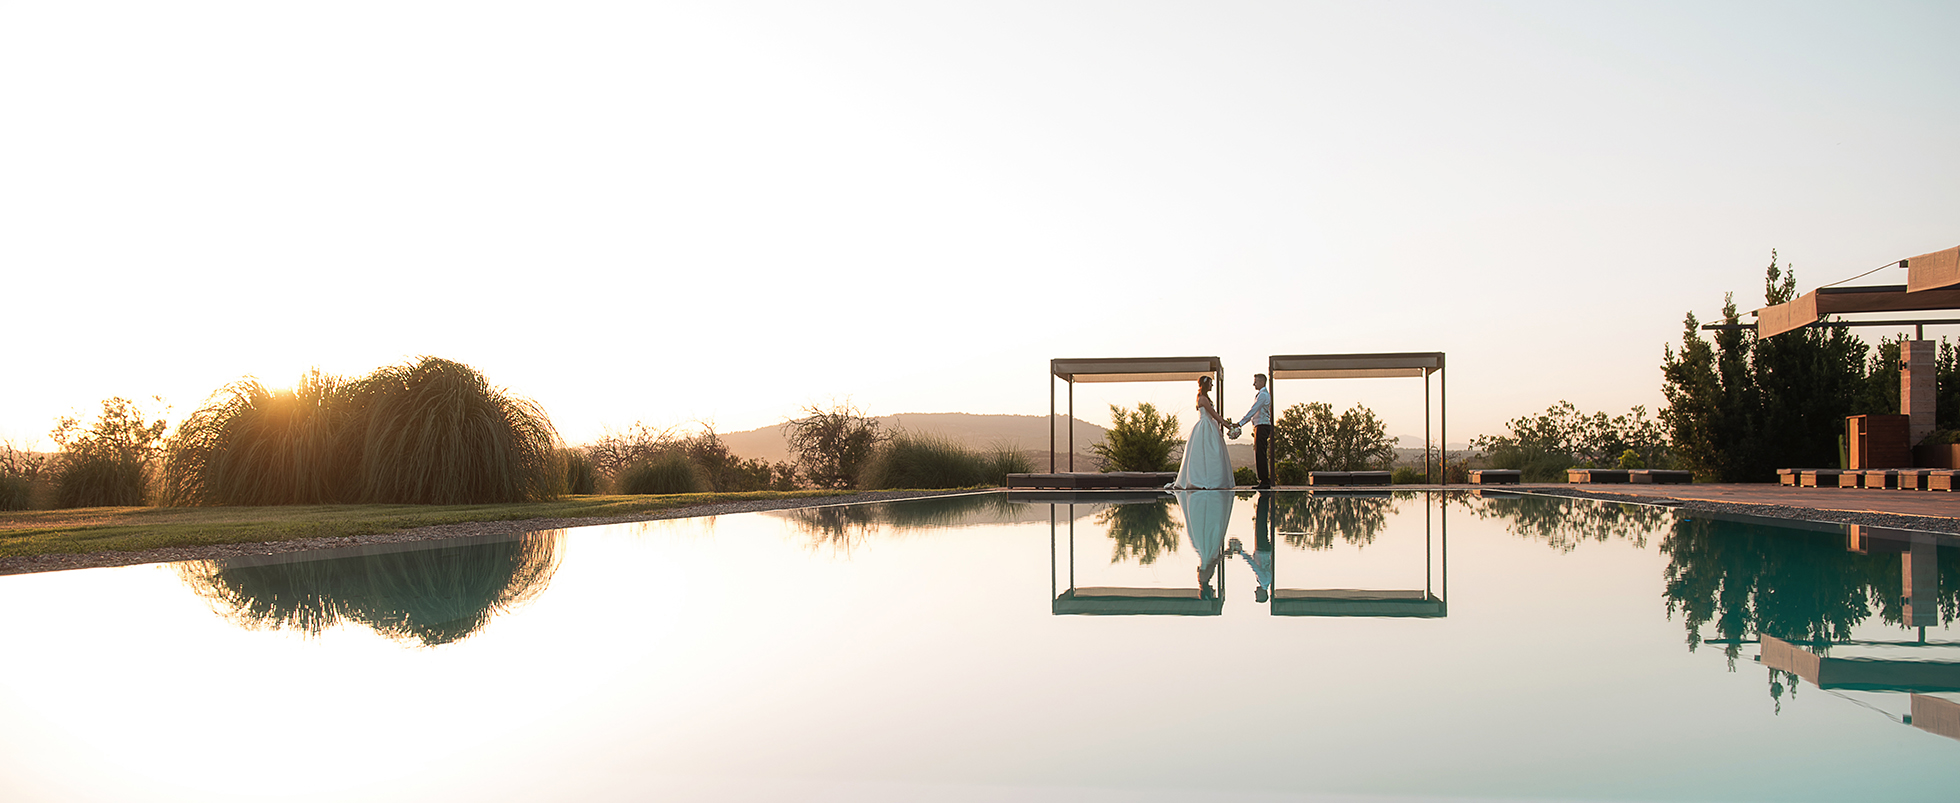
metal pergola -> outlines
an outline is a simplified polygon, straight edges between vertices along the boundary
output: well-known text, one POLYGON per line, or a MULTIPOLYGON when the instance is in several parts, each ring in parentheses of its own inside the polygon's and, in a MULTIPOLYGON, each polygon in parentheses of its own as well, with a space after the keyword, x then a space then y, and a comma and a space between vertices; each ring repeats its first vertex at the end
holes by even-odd
POLYGON ((1056 414, 1055 379, 1059 378, 1068 381, 1069 460, 1067 469, 1074 472, 1074 387, 1077 382, 1103 383, 1165 381, 1194 381, 1201 376, 1210 375, 1214 378, 1215 404, 1220 410, 1224 409, 1222 364, 1218 357, 1068 358, 1051 359, 1050 400, 1050 473, 1055 471, 1055 435, 1054 418, 1056 414))
MULTIPOLYGON (((1280 409, 1275 390, 1280 379, 1317 379, 1418 377, 1424 380, 1424 432, 1425 470, 1430 479, 1447 485, 1447 478, 1438 459, 1432 471, 1432 447, 1430 411, 1431 407, 1430 376, 1443 371, 1446 355, 1442 352, 1413 352, 1409 353, 1385 353, 1282 355, 1269 357, 1269 392, 1274 398, 1272 410, 1276 423, 1280 409)), ((1445 449, 1447 433, 1447 381, 1445 377, 1438 380, 1440 404, 1438 410, 1439 434, 1445 449)))

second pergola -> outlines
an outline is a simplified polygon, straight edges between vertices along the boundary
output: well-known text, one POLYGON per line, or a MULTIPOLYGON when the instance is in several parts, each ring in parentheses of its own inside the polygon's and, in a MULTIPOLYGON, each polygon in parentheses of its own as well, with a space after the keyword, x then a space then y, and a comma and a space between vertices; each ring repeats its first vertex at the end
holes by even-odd
MULTIPOLYGON (((1431 436, 1431 375, 1441 373, 1445 364, 1444 352, 1396 353, 1282 355, 1269 357, 1268 370, 1275 422, 1281 409, 1277 389, 1278 381, 1284 379, 1329 379, 1409 377, 1423 379, 1424 407, 1425 475, 1447 485, 1447 475, 1440 471, 1440 460, 1432 461, 1434 441, 1431 436)), ((1447 402, 1446 377, 1438 379, 1438 437, 1446 439, 1447 402)))

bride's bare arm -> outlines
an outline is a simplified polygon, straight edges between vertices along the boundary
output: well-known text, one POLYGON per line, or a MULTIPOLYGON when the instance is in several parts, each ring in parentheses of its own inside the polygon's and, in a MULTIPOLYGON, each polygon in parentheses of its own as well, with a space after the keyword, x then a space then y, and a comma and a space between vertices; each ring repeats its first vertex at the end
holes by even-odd
POLYGON ((1222 422, 1223 418, 1217 411, 1207 394, 1201 392, 1197 397, 1197 405, 1198 409, 1210 415, 1215 422, 1222 422))

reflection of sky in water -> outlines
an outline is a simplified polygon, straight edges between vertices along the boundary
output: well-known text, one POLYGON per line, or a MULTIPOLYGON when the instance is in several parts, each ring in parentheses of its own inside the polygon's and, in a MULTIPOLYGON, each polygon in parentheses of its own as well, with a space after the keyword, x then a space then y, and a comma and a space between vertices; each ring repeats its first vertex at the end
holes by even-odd
MULTIPOLYGON (((346 616, 317 629, 241 628, 217 599, 188 590, 176 566, 147 566, 0 578, 0 797, 10 800, 703 799, 1204 800, 1339 794, 1537 798, 1726 800, 1947 799, 1960 777, 1960 742, 1900 725, 1904 694, 1819 689, 1803 682, 1775 697, 1754 643, 1738 645, 1732 669, 1714 609, 1691 652, 1682 602, 1670 615, 1669 574, 1699 582, 1772 565, 1750 594, 1821 591, 1815 604, 1760 603, 1768 616, 1843 604, 1846 585, 1792 583, 1788 577, 1847 573, 1897 596, 1899 553, 1848 553, 1842 533, 1726 529, 1683 538, 1674 511, 1462 498, 1445 512, 1420 495, 1372 502, 1367 537, 1304 508, 1266 511, 1279 530, 1336 535, 1274 539, 1276 586, 1323 589, 1441 588, 1441 522, 1447 518, 1447 617, 1397 619, 1270 616, 1249 562, 1234 556, 1217 567, 1226 600, 1216 616, 1054 616, 1050 610, 1073 522, 1077 586, 1194 587, 1201 564, 1177 501, 1123 519, 1094 504, 1051 507, 1010 504, 997 494, 952 501, 621 525, 565 532, 543 558, 483 562, 486 574, 352 582, 346 616), (435 647, 373 627, 374 613, 474 607, 488 618, 435 647), (1111 526, 1175 530, 1148 564, 1111 538, 1111 526), (499 595, 480 586, 497 572, 549 584, 499 595), (425 592, 478 602, 431 606, 425 592)), ((1854 644, 1832 648, 1834 658, 1911 652, 1893 601, 1839 621, 1854 644)), ((1260 506, 1248 497, 1229 505, 1227 532, 1253 551, 1260 506)), ((279 575, 281 583, 330 583, 312 570, 279 575)), ((1935 625, 1927 638, 1954 642, 1949 626, 1935 625)))

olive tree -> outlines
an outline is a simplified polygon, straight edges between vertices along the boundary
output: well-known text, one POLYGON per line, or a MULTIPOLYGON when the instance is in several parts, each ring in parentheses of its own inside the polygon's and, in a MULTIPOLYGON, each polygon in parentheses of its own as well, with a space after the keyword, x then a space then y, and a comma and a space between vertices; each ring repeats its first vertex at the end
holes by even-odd
POLYGON ((876 422, 848 403, 838 403, 827 409, 814 405, 805 406, 803 417, 791 420, 784 425, 787 444, 804 476, 812 485, 822 488, 840 488, 855 487, 860 471, 882 443, 891 437, 876 422))
POLYGON ((1172 457, 1173 450, 1184 442, 1178 436, 1178 418, 1173 415, 1162 415, 1152 404, 1144 402, 1134 411, 1111 404, 1111 413, 1114 426, 1106 433, 1104 440, 1090 447, 1100 459, 1102 471, 1168 472, 1177 470, 1177 463, 1172 457))

